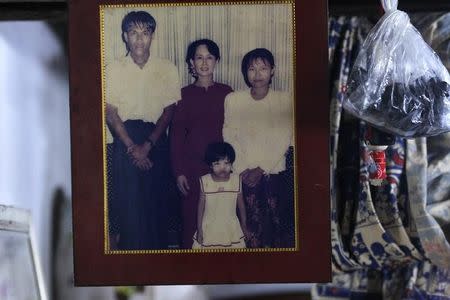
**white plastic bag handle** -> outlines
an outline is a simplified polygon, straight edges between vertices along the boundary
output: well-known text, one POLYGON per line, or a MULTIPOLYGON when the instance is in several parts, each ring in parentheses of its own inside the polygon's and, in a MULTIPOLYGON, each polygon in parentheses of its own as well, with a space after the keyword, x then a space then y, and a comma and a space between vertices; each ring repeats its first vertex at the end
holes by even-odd
POLYGON ((392 10, 397 10, 398 2, 398 0, 381 0, 381 3, 385 12, 394 11, 392 10))

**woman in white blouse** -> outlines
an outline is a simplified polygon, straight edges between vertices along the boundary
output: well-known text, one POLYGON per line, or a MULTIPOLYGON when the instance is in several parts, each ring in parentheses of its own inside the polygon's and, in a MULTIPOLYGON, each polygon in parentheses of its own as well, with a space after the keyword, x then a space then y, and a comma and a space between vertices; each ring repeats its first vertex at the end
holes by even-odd
POLYGON ((294 243, 293 216, 293 199, 292 168, 286 168, 286 153, 291 148, 293 141, 293 98, 287 93, 273 90, 270 86, 275 70, 274 57, 268 49, 259 48, 251 51, 245 55, 242 61, 242 73, 249 89, 232 93, 228 95, 225 101, 225 113, 223 133, 224 140, 233 145, 236 151, 236 160, 233 167, 242 177, 244 196, 247 208, 247 220, 251 234, 248 247, 291 247, 294 243), (287 189, 286 184, 291 185, 287 189))

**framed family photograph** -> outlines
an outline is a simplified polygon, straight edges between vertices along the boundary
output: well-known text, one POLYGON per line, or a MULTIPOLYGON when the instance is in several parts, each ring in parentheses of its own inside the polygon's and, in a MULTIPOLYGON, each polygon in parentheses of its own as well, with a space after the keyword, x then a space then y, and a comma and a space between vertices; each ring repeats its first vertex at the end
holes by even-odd
POLYGON ((69 1, 70 81, 75 285, 112 285, 324 282, 331 279, 329 205, 329 158, 327 56, 327 1, 309 3, 299 0, 243 1, 224 2, 202 1, 86 1, 69 1))

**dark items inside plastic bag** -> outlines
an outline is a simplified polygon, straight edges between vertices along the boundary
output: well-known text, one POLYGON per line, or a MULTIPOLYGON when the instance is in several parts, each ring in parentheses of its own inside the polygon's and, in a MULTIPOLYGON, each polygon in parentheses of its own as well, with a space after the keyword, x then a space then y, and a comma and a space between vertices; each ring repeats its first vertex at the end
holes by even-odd
MULTIPOLYGON (((371 101, 364 109, 364 115, 356 115, 377 127, 388 132, 401 136, 407 137, 426 136, 435 135, 449 130, 450 122, 450 86, 447 82, 434 78, 427 79, 422 77, 407 84, 401 83, 395 83, 387 85, 378 101, 371 101)), ((362 80, 367 77, 364 71, 359 71, 362 80)), ((364 84, 364 82, 352 82, 352 84, 364 84)))
POLYGON ((412 26, 406 13, 397 10, 393 10, 385 14, 376 26, 372 29, 363 45, 350 75, 346 98, 343 103, 345 109, 357 117, 386 132, 405 137, 430 136, 445 132, 450 130, 450 75, 438 57, 422 38, 417 30, 412 26))

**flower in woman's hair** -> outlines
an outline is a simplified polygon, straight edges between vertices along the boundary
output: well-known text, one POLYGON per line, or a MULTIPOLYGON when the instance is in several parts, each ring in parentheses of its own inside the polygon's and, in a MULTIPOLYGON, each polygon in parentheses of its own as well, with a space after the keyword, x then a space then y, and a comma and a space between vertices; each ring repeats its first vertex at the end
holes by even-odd
POLYGON ((197 74, 193 65, 191 63, 189 67, 189 72, 193 77, 197 77, 197 74))

